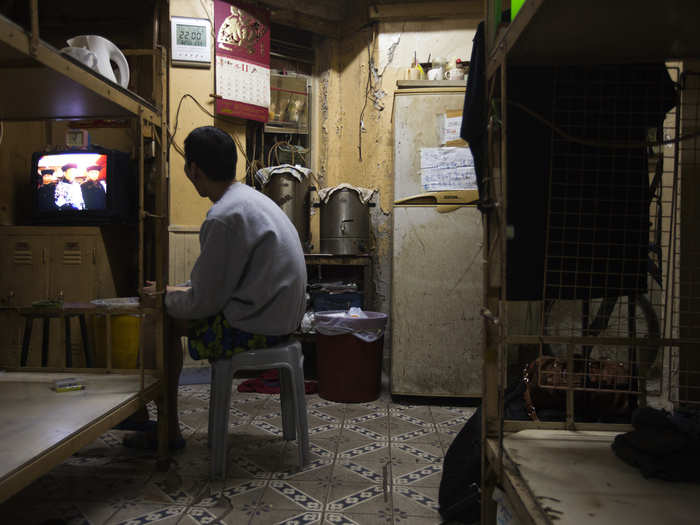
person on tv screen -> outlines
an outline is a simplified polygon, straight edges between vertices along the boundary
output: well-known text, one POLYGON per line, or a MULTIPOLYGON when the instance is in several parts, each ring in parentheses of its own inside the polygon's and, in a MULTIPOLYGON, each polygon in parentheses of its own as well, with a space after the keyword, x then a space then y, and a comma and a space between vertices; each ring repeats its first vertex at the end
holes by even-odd
POLYGON ((61 210, 85 210, 85 205, 80 184, 77 180, 78 172, 77 164, 73 163, 69 163, 62 167, 63 176, 59 181, 56 188, 56 193, 55 204, 61 210))
POLYGON ((40 170, 42 178, 38 190, 37 204, 40 211, 49 211, 57 209, 55 201, 57 182, 57 177, 53 169, 46 168, 40 170))
POLYGON ((87 167, 87 178, 81 185, 82 196, 86 210, 102 210, 106 209, 106 185, 104 181, 99 180, 101 168, 99 165, 95 165, 87 167))

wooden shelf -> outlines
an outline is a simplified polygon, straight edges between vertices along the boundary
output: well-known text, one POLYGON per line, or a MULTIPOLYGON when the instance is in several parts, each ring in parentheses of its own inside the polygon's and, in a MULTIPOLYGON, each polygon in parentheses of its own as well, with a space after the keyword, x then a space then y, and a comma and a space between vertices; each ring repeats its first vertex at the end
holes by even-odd
POLYGON ((434 88, 460 88, 464 89, 466 86, 466 79, 462 80, 397 80, 397 88, 400 89, 434 88))
POLYGON ((100 436, 137 409, 142 403, 142 396, 151 397, 157 395, 161 385, 152 376, 146 376, 145 390, 141 389, 140 377, 133 375, 112 374, 108 375, 84 374, 72 371, 67 373, 8 372, 0 374, 0 441, 0 502, 4 500, 47 471, 100 436), (55 379, 75 377, 87 387, 81 391, 57 393, 50 389, 55 379))
MULTIPOLYGON (((514 512, 522 519, 521 523, 550 524, 555 522, 562 525, 592 522, 611 525, 619 523, 622 515, 625 523, 646 524, 669 523, 696 523, 700 510, 700 501, 697 497, 697 485, 688 483, 672 483, 657 479, 645 479, 639 471, 625 463, 614 454, 611 444, 618 432, 590 431, 579 432, 559 430, 525 430, 504 437, 504 488, 514 512)), ((486 443, 486 453, 494 464, 498 463, 498 441, 490 438, 486 443)))
POLYGON ((664 2, 653 0, 618 1, 600 0, 588 0, 584 2, 564 2, 560 0, 527 0, 517 15, 507 28, 498 34, 487 61, 487 76, 492 76, 498 67, 506 61, 509 66, 532 65, 560 65, 647 62, 679 58, 700 56, 700 40, 697 36, 697 21, 700 17, 700 2, 693 0, 668 0, 664 2))
POLYGON ((593 339, 581 336, 570 336, 567 341, 554 341, 550 335, 531 337, 520 332, 517 301, 506 302, 508 234, 506 220, 518 195, 509 187, 509 168, 520 159, 511 158, 508 147, 522 138, 508 120, 509 92, 518 91, 512 72, 519 67, 572 67, 620 64, 662 63, 675 60, 694 59, 700 56, 700 36, 695 23, 700 14, 700 2, 692 0, 671 0, 664 2, 641 0, 566 2, 559 0, 527 0, 511 24, 491 34, 499 19, 491 9, 488 14, 486 68, 488 100, 498 109, 490 113, 487 181, 491 181, 492 199, 499 205, 488 210, 485 220, 485 282, 489 284, 483 299, 484 307, 491 316, 486 324, 483 404, 485 439, 483 445, 485 474, 483 486, 482 521, 486 524, 496 523, 496 509, 491 497, 497 486, 503 489, 520 523, 617 523, 622 515, 630 523, 695 523, 700 508, 696 499, 689 495, 695 486, 647 479, 613 454, 611 442, 624 425, 603 422, 587 423, 574 422, 574 393, 567 398, 568 420, 560 422, 503 421, 503 382, 506 360, 501 357, 520 345, 608 345, 622 347, 638 344, 679 346, 695 344, 694 340, 658 341, 652 338, 612 337, 593 339))
POLYGON ((99 75, 79 62, 60 53, 54 48, 41 40, 37 40, 35 52, 32 52, 32 35, 7 18, 0 16, 0 64, 4 79, 0 86, 0 120, 35 120, 73 118, 118 118, 135 117, 142 113, 145 121, 161 126, 160 110, 134 93, 99 75))
POLYGON ((50 317, 57 317, 82 314, 93 315, 145 315, 158 313, 159 309, 154 307, 136 306, 130 306, 110 307, 79 303, 72 304, 67 303, 62 307, 33 307, 29 306, 25 307, 0 307, 0 311, 15 311, 21 315, 33 315, 37 317, 45 316, 50 317))
MULTIPOLYGON (((158 404, 159 424, 158 466, 163 469, 167 463, 167 425, 163 424, 168 415, 164 366, 163 337, 154 337, 154 369, 119 370, 111 368, 110 359, 106 368, 24 368, 0 372, 0 439, 4 452, 0 453, 0 503, 5 500, 94 440, 151 400, 158 404), (53 380, 61 377, 76 377, 87 386, 83 391, 56 393, 49 389, 53 380)), ((167 218, 165 169, 167 157, 166 117, 163 111, 167 72, 165 57, 159 50, 125 50, 125 54, 144 54, 153 57, 153 97, 159 100, 157 106, 61 53, 51 45, 39 39, 37 2, 26 2, 29 6, 31 32, 0 14, 0 67, 4 73, 0 89, 0 120, 30 121, 34 120, 123 118, 138 119, 140 128, 136 142, 140 196, 144 190, 144 144, 140 141, 146 136, 155 138, 156 128, 160 138, 155 159, 156 199, 154 216, 167 218)), ((154 333, 163 332, 164 312, 161 304, 113 308, 81 303, 65 303, 62 308, 21 308, 33 301, 46 296, 46 290, 36 294, 33 289, 14 307, 0 307, 0 313, 33 314, 59 317, 80 314, 110 315, 131 314, 151 314, 154 333)), ((161 287, 167 274, 167 249, 160 236, 166 230, 158 225, 154 227, 155 277, 161 287)), ((139 282, 143 282, 144 254, 144 214, 138 224, 139 247, 138 256, 139 282)), ((16 315, 8 315, 3 325, 5 345, 12 346, 11 335, 16 328, 16 315)), ((106 295, 92 292, 78 294, 77 301, 106 295)), ((40 255, 38 265, 47 276, 49 266, 40 255)), ((70 229, 72 234, 87 234, 92 228, 70 229)), ((52 241, 59 232, 69 229, 49 229, 52 241)), ((93 8, 95 15, 105 16, 101 5, 93 8)), ((138 16, 127 9, 127 16, 138 16)), ((111 348, 111 342, 107 341, 107 354, 111 348)), ((126 31, 137 32, 135 28, 127 27, 126 31)), ((23 279, 23 283, 32 283, 31 279, 23 279)), ((35 270, 28 265, 30 276, 35 270)), ((14 232, 29 230, 12 228, 14 232)), ((143 212, 143 201, 138 208, 143 212)))
POLYGON ((362 271, 362 286, 360 291, 363 295, 363 308, 370 311, 374 306, 374 289, 372 265, 372 254, 348 255, 343 255, 316 253, 314 254, 305 254, 305 259, 307 267, 317 267, 320 275, 321 267, 325 266, 330 267, 357 267, 356 272, 362 271))
POLYGON ((371 263, 371 255, 367 254, 361 255, 346 255, 324 254, 305 254, 306 264, 334 265, 345 266, 369 266, 371 263))

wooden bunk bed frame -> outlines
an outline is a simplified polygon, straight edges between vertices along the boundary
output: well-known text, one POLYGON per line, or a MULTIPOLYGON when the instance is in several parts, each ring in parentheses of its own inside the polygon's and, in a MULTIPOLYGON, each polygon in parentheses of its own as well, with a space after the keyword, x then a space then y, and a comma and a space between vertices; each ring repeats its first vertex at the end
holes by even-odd
MULTIPOLYGON (((609 523, 629 522, 646 523, 672 522, 695 523, 700 505, 692 495, 698 486, 648 479, 615 456, 610 445, 616 434, 633 429, 630 424, 578 423, 574 417, 574 387, 566 389, 566 420, 559 422, 504 420, 508 345, 538 345, 552 343, 572 346, 594 344, 584 337, 545 337, 525 333, 511 326, 506 291, 506 250, 510 232, 506 221, 508 160, 505 141, 517 140, 508 126, 507 74, 511 66, 558 66, 680 61, 700 58, 700 37, 694 22, 700 17, 699 2, 675 0, 669 2, 592 0, 585 2, 565 2, 557 0, 527 0, 507 27, 502 26, 492 0, 485 0, 486 24, 486 105, 499 116, 489 119, 488 177, 490 206, 486 212, 484 234, 486 259, 484 263, 484 371, 482 471, 482 524, 496 523, 497 513, 504 509, 494 502, 494 492, 503 491, 508 502, 508 510, 497 518, 507 524, 512 517, 520 524, 609 523)), ((698 336, 684 337, 666 333, 653 342, 658 348, 687 347, 697 356, 698 336)), ((609 344, 628 345, 646 344, 650 342, 623 338, 609 344)), ((684 204, 683 219, 690 212, 693 205, 684 204)))
MULTIPOLYGON (((164 309, 162 300, 167 280, 167 186, 165 170, 167 165, 167 53, 154 39, 153 49, 126 50, 124 54, 151 56, 153 65, 154 104, 108 80, 63 55, 39 37, 38 0, 29 0, 30 26, 29 30, 0 15, 0 62, 5 80, 0 88, 0 120, 39 121, 58 119, 135 119, 138 124, 138 270, 140 306, 119 308, 85 307, 83 314, 106 316, 106 368, 8 368, 0 374, 0 441, 4 450, 0 457, 0 501, 1 503, 152 400, 158 404, 158 467, 166 469, 168 464, 167 436, 166 375, 164 371, 164 309), (145 369, 141 358, 141 369, 113 369, 109 317, 120 314, 150 317, 154 331, 155 369, 145 369), (155 168, 156 203, 153 210, 146 210, 144 204, 144 142, 146 138, 156 143, 155 168), (158 293, 156 297, 144 298, 142 292, 144 280, 144 253, 147 248, 151 251, 158 293), (57 393, 49 389, 57 378, 77 377, 87 387, 79 392, 57 393), (152 231, 153 246, 144 247, 145 231, 152 231)), ((29 305, 4 306, 5 312, 29 305)))

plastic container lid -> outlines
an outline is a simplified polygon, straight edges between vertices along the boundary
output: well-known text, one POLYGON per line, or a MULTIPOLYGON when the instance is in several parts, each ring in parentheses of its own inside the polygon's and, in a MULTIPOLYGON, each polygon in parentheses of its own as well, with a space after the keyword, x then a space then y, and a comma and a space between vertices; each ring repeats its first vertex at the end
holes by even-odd
POLYGON ((124 307, 138 307, 140 303, 139 297, 119 297, 117 298, 112 298, 96 299, 89 301, 93 304, 98 306, 123 308, 124 307))
POLYGON ((356 317, 344 310, 340 311, 324 311, 315 313, 315 321, 317 325, 322 325, 348 328, 348 331, 374 331, 383 330, 386 326, 388 315, 383 313, 368 311, 361 311, 366 317, 356 317))

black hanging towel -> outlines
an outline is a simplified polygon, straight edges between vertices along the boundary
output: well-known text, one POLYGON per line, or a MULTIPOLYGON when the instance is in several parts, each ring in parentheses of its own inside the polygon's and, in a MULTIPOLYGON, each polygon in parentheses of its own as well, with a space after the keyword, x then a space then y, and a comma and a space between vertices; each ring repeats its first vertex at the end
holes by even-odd
POLYGON ((487 116, 485 92, 486 77, 485 72, 485 56, 484 21, 478 25, 473 41, 463 111, 463 115, 460 132, 461 138, 468 142, 474 161, 476 179, 480 200, 478 206, 483 211, 481 200, 484 194, 483 183, 486 167, 486 120, 487 116))
POLYGON ((507 218, 514 234, 507 247, 507 300, 584 299, 644 293, 647 288, 647 268, 649 245, 649 175, 646 149, 643 144, 649 128, 656 128, 675 104, 675 87, 663 63, 551 68, 547 67, 509 68, 508 73, 507 218), (609 144, 640 144, 619 148, 609 148, 609 144))

